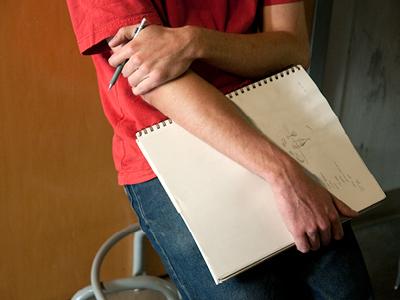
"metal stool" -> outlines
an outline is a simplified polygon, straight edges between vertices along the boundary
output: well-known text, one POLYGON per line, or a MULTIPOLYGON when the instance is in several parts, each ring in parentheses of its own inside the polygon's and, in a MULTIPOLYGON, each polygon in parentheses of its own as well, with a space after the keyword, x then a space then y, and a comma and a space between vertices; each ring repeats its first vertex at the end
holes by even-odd
POLYGON ((106 300, 105 294, 110 294, 123 291, 132 290, 138 290, 147 289, 159 292, 166 297, 167 300, 177 300, 181 299, 176 288, 172 283, 154 276, 148 276, 144 274, 143 267, 143 240, 145 235, 138 224, 133 224, 111 236, 99 249, 93 261, 91 271, 91 285, 84 288, 75 293, 71 300, 84 300, 89 299, 106 300), (134 249, 132 277, 116 279, 109 282, 102 283, 99 279, 100 268, 104 258, 110 249, 119 241, 126 236, 133 233, 134 233, 134 249))

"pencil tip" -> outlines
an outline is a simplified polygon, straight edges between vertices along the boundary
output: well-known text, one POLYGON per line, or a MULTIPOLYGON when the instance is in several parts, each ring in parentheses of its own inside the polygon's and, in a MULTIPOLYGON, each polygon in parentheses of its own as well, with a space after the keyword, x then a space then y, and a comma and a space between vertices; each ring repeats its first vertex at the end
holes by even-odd
POLYGON ((108 90, 112 90, 111 89, 113 85, 110 83, 108 87, 108 90))

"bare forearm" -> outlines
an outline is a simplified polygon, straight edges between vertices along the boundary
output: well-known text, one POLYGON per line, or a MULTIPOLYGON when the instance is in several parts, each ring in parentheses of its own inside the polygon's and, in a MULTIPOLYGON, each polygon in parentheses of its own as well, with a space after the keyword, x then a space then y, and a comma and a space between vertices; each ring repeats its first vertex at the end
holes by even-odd
POLYGON ((122 27, 110 44, 115 52, 108 61, 114 67, 128 59, 122 72, 123 76, 127 78, 134 94, 143 96, 145 100, 193 134, 253 172, 270 182, 280 212, 300 251, 305 252, 318 249, 321 243, 328 244, 331 238, 340 239, 343 234, 338 213, 351 217, 355 216, 355 212, 307 176, 298 164, 243 119, 234 105, 214 87, 193 72, 187 71, 192 61, 198 58, 227 71, 248 77, 257 77, 290 64, 308 64, 308 40, 303 6, 302 2, 291 3, 264 7, 263 33, 244 35, 225 33, 187 26, 179 28, 166 28, 156 25, 150 26, 132 41, 133 26, 122 27))
POLYGON ((144 95, 145 100, 190 132, 253 172, 269 181, 277 180, 285 168, 292 163, 290 158, 243 119, 234 104, 215 88, 194 73, 188 72, 183 76, 160 87, 144 95))
POLYGON ((194 37, 192 46, 195 48, 196 58, 200 59, 221 69, 246 77, 257 77, 265 75, 267 71, 269 72, 282 69, 287 66, 293 64, 300 64, 306 67, 308 64, 308 55, 309 51, 308 46, 307 39, 300 39, 294 35, 283 31, 266 32, 251 34, 240 34, 224 33, 209 29, 192 27, 189 26, 186 30, 192 31, 194 37))
POLYGON ((344 235, 340 222, 339 213, 353 218, 358 214, 308 177, 297 163, 242 119, 238 110, 230 101, 216 89, 194 73, 188 72, 182 76, 161 86, 144 95, 144 99, 189 131, 213 147, 271 183, 271 187, 274 193, 277 206, 289 231, 293 237, 298 249, 303 252, 318 249, 321 244, 327 245, 332 238, 339 239, 344 235))
POLYGON ((192 34, 194 42, 191 45, 194 49, 197 58, 224 70, 246 77, 257 77, 262 76, 267 72, 273 72, 292 64, 300 64, 307 68, 309 57, 309 42, 305 16, 304 7, 302 2, 279 5, 265 6, 262 11, 263 15, 262 31, 257 33, 249 34, 224 33, 218 31, 187 26, 185 30, 192 34))

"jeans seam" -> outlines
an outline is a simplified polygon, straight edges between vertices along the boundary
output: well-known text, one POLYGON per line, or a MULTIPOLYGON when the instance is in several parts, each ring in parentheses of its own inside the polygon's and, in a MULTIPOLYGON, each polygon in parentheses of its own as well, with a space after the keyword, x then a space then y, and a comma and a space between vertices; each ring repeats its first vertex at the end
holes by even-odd
POLYGON ((131 190, 138 201, 138 207, 140 211, 140 213, 143 217, 143 221, 147 227, 149 232, 152 236, 155 242, 157 243, 158 247, 163 254, 166 260, 166 262, 170 268, 173 272, 173 275, 176 281, 177 281, 184 291, 189 300, 190 298, 189 294, 185 286, 181 281, 177 275, 175 270, 171 263, 169 258, 164 250, 160 245, 160 243, 157 238, 154 234, 149 225, 142 206, 141 201, 141 197, 135 192, 134 188, 129 189, 131 190))
MULTIPOLYGON (((137 212, 135 211, 133 203, 134 201, 130 194, 130 189, 129 185, 124 185, 124 189, 127 196, 129 203, 130 201, 130 206, 133 212, 137 215, 137 212)), ((138 219, 138 220, 140 224, 140 219, 138 219)))

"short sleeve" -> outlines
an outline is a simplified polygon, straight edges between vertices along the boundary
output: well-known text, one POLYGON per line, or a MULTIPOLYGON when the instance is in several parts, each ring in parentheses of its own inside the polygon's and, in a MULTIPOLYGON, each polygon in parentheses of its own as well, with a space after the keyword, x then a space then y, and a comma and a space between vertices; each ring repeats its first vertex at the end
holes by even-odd
POLYGON ((278 4, 283 4, 295 2, 299 2, 302 0, 264 0, 264 5, 267 6, 278 4))
POLYGON ((68 7, 72 23, 79 49, 82 54, 94 54, 109 49, 105 41, 105 39, 115 34, 121 27, 139 23, 144 16, 150 24, 163 24, 156 10, 153 6, 151 0, 135 0, 127 1, 120 0, 116 1, 108 0, 67 0, 68 7))

